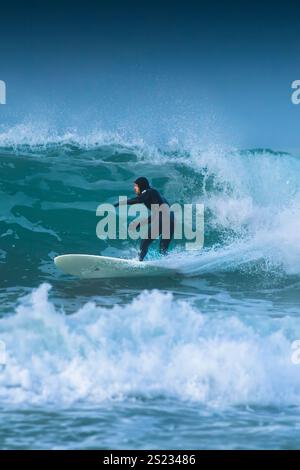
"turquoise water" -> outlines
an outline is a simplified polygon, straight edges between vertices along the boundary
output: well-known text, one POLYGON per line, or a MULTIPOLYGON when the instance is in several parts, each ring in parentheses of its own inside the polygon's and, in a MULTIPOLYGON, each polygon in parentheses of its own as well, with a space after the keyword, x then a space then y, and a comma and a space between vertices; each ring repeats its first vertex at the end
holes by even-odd
MULTIPOLYGON (((158 448, 230 449, 257 448, 300 448, 300 366, 292 362, 292 342, 300 338, 300 161, 297 155, 261 149, 240 151, 217 148, 202 149, 195 145, 181 146, 172 142, 162 148, 141 141, 127 142, 115 135, 60 136, 29 139, 20 132, 17 139, 8 132, 0 135, 0 339, 6 346, 6 365, 0 369, 0 448, 158 448), (133 258, 137 256, 138 244, 133 241, 101 241, 96 236, 96 208, 102 202, 115 202, 120 194, 132 196, 132 181, 139 175, 147 175, 154 186, 161 190, 170 202, 205 204, 205 244, 203 250, 186 252, 182 243, 173 242, 170 256, 160 262, 177 269, 177 275, 157 278, 98 280, 79 280, 63 274, 54 267, 53 259, 56 255, 74 252, 133 258)), ((152 245, 149 256, 155 259, 157 246, 152 245)))

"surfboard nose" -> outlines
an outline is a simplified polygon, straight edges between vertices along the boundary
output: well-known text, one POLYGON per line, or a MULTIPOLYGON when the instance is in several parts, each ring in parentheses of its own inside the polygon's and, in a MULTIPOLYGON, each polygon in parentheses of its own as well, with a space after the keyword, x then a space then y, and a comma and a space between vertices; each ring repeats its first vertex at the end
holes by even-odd
MULTIPOLYGON (((74 272, 74 255, 61 255, 54 258, 54 262, 56 266, 57 267, 64 272, 68 274, 73 274, 74 272)), ((75 275, 77 273, 76 269, 75 271, 75 275)))
POLYGON ((62 256, 58 256, 54 258, 54 262, 57 267, 60 267, 62 256))

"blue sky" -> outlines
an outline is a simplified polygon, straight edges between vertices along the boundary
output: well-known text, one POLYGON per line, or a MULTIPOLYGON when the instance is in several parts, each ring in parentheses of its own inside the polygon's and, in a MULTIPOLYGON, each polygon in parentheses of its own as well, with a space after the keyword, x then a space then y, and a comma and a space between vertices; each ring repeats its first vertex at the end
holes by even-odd
POLYGON ((46 3, 30 1, 1 5, 0 54, 0 78, 7 83, 7 104, 0 107, 0 125, 11 125, 24 121, 48 122, 59 128, 77 127, 83 130, 99 126, 111 131, 121 128, 151 140, 195 134, 207 144, 216 140, 239 147, 269 147, 277 149, 299 148, 300 107, 291 103, 291 82, 300 78, 299 62, 300 52, 300 6, 293 2, 285 2, 277 6, 275 2, 205 2, 137 1, 77 2, 63 1, 46 3))

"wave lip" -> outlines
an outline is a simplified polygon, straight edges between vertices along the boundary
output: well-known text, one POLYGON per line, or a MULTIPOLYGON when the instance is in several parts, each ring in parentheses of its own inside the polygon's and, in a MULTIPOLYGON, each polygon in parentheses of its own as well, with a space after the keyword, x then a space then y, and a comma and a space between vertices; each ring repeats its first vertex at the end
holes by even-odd
POLYGON ((7 128, 0 128, 0 147, 5 148, 10 147, 16 150, 28 147, 44 149, 67 146, 74 146, 86 150, 91 148, 95 148, 107 145, 117 145, 125 148, 130 147, 134 148, 144 145, 144 141, 141 137, 127 136, 123 131, 108 131, 97 127, 86 134, 75 128, 72 128, 60 131, 48 125, 37 125, 31 122, 26 122, 7 128))

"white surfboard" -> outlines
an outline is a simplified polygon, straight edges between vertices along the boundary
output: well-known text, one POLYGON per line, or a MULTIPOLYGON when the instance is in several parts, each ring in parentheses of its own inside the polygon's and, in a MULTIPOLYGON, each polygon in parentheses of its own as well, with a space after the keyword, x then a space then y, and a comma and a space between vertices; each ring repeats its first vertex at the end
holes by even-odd
POLYGON ((83 278, 118 278, 129 277, 152 276, 161 276, 166 274, 175 273, 174 269, 160 266, 154 262, 149 261, 145 262, 141 262, 136 260, 124 259, 110 257, 90 255, 80 254, 66 254, 54 258, 54 262, 57 267, 61 269, 64 273, 69 274, 83 278))

